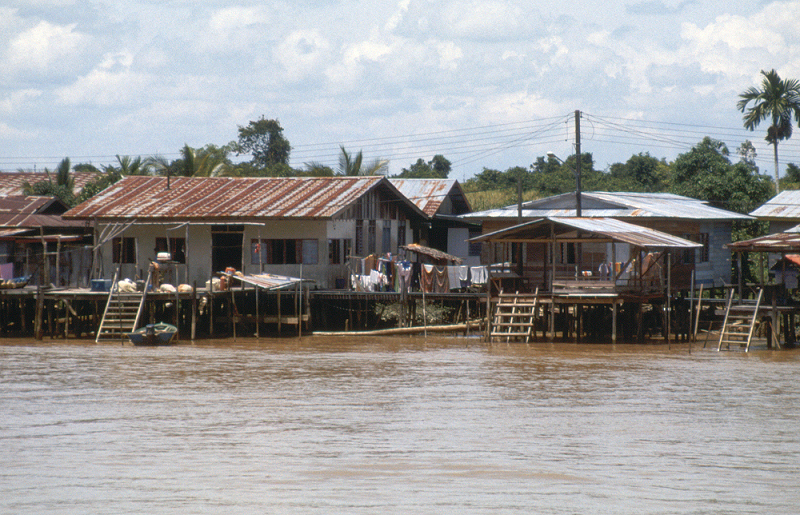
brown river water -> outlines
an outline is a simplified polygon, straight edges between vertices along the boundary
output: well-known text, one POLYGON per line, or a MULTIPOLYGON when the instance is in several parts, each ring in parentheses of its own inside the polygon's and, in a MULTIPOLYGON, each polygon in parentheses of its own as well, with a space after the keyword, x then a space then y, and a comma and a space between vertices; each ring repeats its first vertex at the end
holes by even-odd
POLYGON ((301 339, 213 341, 154 348, 56 341, 0 340, 0 514, 254 514, 800 514, 800 351, 723 352, 684 345, 483 344, 479 339, 439 337, 352 338, 315 336, 301 339))

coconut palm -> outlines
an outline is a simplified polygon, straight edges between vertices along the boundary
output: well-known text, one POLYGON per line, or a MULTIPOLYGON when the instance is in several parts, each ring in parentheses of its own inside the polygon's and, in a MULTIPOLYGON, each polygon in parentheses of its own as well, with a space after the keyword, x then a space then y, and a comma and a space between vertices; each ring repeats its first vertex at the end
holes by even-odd
POLYGON ((376 159, 367 165, 363 165, 363 155, 361 150, 354 156, 346 151, 345 146, 340 146, 341 150, 341 154, 339 158, 339 165, 338 174, 346 176, 356 176, 379 175, 385 174, 388 170, 388 160, 376 159))
POLYGON ((204 148, 194 149, 187 144, 180 150, 181 158, 170 163, 164 156, 152 156, 145 161, 145 167, 155 175, 174 175, 190 177, 209 177, 231 175, 235 171, 227 156, 231 150, 227 146, 219 147, 213 145, 208 145, 204 148))
POLYGON ((73 191, 74 181, 70 174, 71 170, 71 166, 69 158, 64 158, 52 172, 46 167, 44 171, 49 180, 36 182, 31 184, 26 181, 22 186, 22 190, 24 195, 49 196, 59 197, 65 204, 71 206, 75 205, 75 197, 73 191), (51 174, 55 174, 55 183, 51 174))
POLYGON ((752 131, 763 121, 768 119, 772 122, 767 132, 766 141, 773 145, 776 187, 779 191, 778 181, 779 177, 778 160, 778 141, 791 138, 792 132, 792 117, 800 123, 800 82, 796 79, 781 79, 774 69, 769 72, 761 71, 763 76, 761 88, 752 87, 740 95, 741 100, 737 103, 737 107, 743 114, 744 127, 752 131), (752 103, 751 107, 747 106, 752 103))

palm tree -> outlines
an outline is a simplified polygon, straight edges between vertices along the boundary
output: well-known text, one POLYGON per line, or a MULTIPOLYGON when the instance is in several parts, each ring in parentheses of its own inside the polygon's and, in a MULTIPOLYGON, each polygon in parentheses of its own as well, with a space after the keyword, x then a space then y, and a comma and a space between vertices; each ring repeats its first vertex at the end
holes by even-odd
POLYGON ((379 175, 385 174, 388 170, 388 160, 376 159, 366 166, 363 165, 363 155, 361 150, 354 156, 347 152, 344 146, 340 146, 342 152, 339 158, 339 167, 338 174, 346 176, 356 176, 379 175))
POLYGON ((760 88, 752 87, 740 95, 741 100, 737 104, 737 108, 744 113, 743 119, 745 128, 753 131, 763 120, 770 119, 772 123, 768 129, 765 140, 773 145, 776 188, 780 191, 778 183, 779 176, 778 163, 778 141, 791 138, 792 132, 792 117, 800 123, 800 82, 796 79, 781 79, 774 69, 769 72, 760 71, 764 77, 760 88), (752 101, 752 107, 747 107, 752 101))
POLYGON ((22 190, 24 195, 49 196, 57 197, 70 206, 75 206, 75 197, 73 191, 74 181, 70 174, 71 166, 69 158, 64 158, 53 171, 56 180, 53 183, 53 178, 49 169, 45 168, 44 170, 49 180, 36 182, 31 184, 26 181, 22 186, 22 190))

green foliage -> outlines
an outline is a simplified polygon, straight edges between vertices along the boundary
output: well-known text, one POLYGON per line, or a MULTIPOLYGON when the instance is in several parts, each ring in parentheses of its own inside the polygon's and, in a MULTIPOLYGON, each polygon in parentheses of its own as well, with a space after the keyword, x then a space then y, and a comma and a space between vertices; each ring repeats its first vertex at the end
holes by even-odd
POLYGON ((363 164, 363 154, 361 150, 355 155, 348 153, 344 146, 340 146, 341 152, 339 159, 339 164, 338 175, 347 176, 363 176, 380 175, 385 174, 388 169, 388 160, 385 160, 377 158, 368 164, 363 164))
POLYGON ((259 120, 251 121, 247 127, 239 126, 239 133, 237 155, 249 153, 253 156, 252 163, 258 167, 267 168, 277 164, 288 165, 291 148, 289 141, 283 135, 283 130, 278 120, 266 119, 263 115, 259 120))
POLYGON ((734 164, 730 162, 727 146, 722 142, 706 137, 688 152, 680 155, 673 164, 669 181, 670 191, 677 194, 708 201, 721 208, 745 214, 750 212, 765 202, 774 195, 774 185, 768 177, 758 174, 755 166, 744 161, 734 164))
POLYGON ((610 179, 616 184, 608 190, 624 191, 655 192, 664 191, 669 173, 669 168, 665 160, 659 160, 653 157, 648 153, 641 153, 632 156, 626 163, 617 163, 610 166, 610 179))
POLYGON ((23 192, 25 195, 40 196, 51 196, 59 198, 65 204, 71 207, 77 205, 71 187, 54 183, 49 181, 42 181, 32 184, 25 183, 23 186, 23 192))
POLYGON ((426 162, 420 158, 407 169, 403 168, 401 172, 397 177, 400 178, 438 178, 443 179, 447 178, 451 170, 451 162, 441 155, 436 154, 431 161, 426 162))
POLYGON ((51 196, 59 198, 65 204, 69 206, 76 206, 76 199, 73 191, 74 181, 70 174, 71 167, 69 158, 64 158, 59 164, 53 172, 46 168, 44 170, 48 178, 46 181, 41 181, 31 184, 25 182, 22 188, 23 194, 35 196, 51 196))
POLYGON ((740 100, 737 104, 737 108, 744 114, 743 121, 745 128, 753 131, 762 121, 770 120, 771 124, 767 131, 766 141, 773 145, 774 152, 775 174, 776 185, 779 185, 778 154, 778 142, 790 138, 792 134, 792 118, 800 123, 800 82, 796 79, 781 79, 774 69, 769 72, 761 71, 763 77, 760 89, 755 87, 750 88, 740 95, 740 100))
POLYGON ((104 167, 104 171, 98 174, 98 176, 92 181, 86 184, 76 199, 76 205, 82 203, 105 189, 109 186, 119 181, 123 176, 119 169, 110 165, 104 167))
POLYGON ((785 174, 779 181, 781 190, 796 190, 800 189, 800 167, 793 163, 788 163, 785 174))

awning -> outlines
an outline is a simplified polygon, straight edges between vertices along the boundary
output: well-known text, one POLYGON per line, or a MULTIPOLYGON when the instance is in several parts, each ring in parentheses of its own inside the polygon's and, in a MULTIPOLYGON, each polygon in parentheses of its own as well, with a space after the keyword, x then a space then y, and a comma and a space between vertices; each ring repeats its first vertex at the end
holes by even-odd
POLYGON ((445 260, 461 264, 463 260, 460 258, 446 253, 439 250, 417 244, 402 245, 398 248, 424 255, 436 260, 445 260))
POLYGON ((247 284, 269 290, 278 290, 291 288, 301 282, 313 282, 313 281, 297 278, 272 274, 239 275, 233 274, 225 274, 227 276, 247 284))

